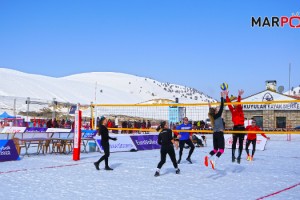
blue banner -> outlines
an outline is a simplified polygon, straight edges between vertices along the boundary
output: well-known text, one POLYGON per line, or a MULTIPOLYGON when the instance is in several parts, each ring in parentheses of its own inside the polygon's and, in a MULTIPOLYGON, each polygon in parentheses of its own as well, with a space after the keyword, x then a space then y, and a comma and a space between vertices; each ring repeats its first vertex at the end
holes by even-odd
POLYGON ((37 132, 41 133, 42 132, 46 132, 47 128, 37 127, 29 127, 31 128, 27 128, 25 132, 28 133, 32 133, 37 132))
POLYGON ((160 149, 161 146, 157 143, 158 137, 158 135, 133 135, 135 136, 130 136, 133 142, 137 149, 138 150, 145 150, 160 149))
POLYGON ((19 156, 14 143, 13 140, 0 140, 0 162, 8 161, 19 160, 20 160, 19 156))
POLYGON ((81 130, 83 135, 81 136, 84 138, 93 138, 95 135, 96 137, 97 131, 98 130, 81 130))

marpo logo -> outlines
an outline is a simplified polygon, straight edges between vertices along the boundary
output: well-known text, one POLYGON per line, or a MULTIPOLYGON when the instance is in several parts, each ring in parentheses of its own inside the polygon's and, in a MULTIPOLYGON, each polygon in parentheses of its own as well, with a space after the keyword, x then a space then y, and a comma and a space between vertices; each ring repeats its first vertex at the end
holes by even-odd
POLYGON ((258 27, 262 28, 267 27, 283 27, 288 26, 291 28, 300 28, 300 13, 298 12, 296 13, 292 13, 292 16, 290 17, 285 16, 277 17, 279 16, 265 17, 252 17, 251 19, 251 23, 252 27, 258 27))

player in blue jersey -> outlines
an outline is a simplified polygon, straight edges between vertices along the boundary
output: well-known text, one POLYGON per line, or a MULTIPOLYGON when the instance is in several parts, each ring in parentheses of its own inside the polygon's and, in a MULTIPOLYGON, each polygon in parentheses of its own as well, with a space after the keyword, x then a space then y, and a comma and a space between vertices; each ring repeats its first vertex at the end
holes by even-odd
MULTIPOLYGON (((191 156, 193 152, 195 147, 193 143, 192 142, 192 138, 190 134, 190 132, 182 132, 178 131, 179 133, 178 137, 179 139, 179 145, 180 149, 179 154, 179 159, 177 163, 179 164, 181 161, 183 149, 185 144, 187 144, 190 148, 190 150, 188 156, 186 160, 190 163, 192 164, 191 157, 191 156)), ((175 130, 192 130, 192 124, 189 124, 189 122, 187 117, 184 117, 183 119, 183 123, 175 128, 177 129, 175 130)))

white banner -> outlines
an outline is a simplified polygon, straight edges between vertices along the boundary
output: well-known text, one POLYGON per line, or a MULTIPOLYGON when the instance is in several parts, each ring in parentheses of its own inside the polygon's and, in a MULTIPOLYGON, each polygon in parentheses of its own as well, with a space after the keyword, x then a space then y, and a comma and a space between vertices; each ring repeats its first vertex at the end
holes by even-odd
POLYGON ((260 105, 252 104, 244 104, 243 106, 243 110, 300 110, 300 105, 299 103, 291 102, 293 103, 277 104, 258 104, 260 105))
POLYGON ((4 127, 4 128, 1 133, 24 133, 26 129, 26 127, 4 127))
MULTIPOLYGON (((265 146, 267 141, 267 139, 260 135, 257 135, 256 144, 256 150, 265 150, 265 146)), ((232 147, 232 134, 224 134, 225 142, 225 148, 231 149, 232 147)), ((243 144, 243 150, 247 149, 246 148, 245 145, 246 147, 246 142, 247 136, 245 136, 243 144)), ((236 149, 240 148, 239 147, 239 142, 237 141, 236 149)), ((250 144, 249 147, 249 149, 252 149, 252 144, 250 144)))
MULTIPOLYGON (((110 148, 110 152, 131 151, 129 150, 133 150, 131 149, 137 150, 137 149, 129 135, 118 135, 110 134, 110 137, 117 137, 117 141, 109 140, 110 148)), ((102 147, 101 146, 101 136, 95 136, 94 138, 96 141, 97 146, 103 151, 102 147)))
POLYGON ((56 133, 60 132, 61 133, 65 133, 63 132, 67 133, 71 132, 71 129, 56 128, 49 128, 45 131, 47 132, 56 133))

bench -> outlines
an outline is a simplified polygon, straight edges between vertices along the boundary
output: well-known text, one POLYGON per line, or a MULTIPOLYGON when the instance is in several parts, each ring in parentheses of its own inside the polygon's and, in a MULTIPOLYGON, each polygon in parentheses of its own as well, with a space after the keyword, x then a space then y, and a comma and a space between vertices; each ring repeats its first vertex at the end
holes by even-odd
POLYGON ((19 138, 14 138, 16 137, 12 138, 13 141, 15 145, 17 151, 20 156, 21 150, 21 149, 26 147, 24 143, 23 145, 19 138))

